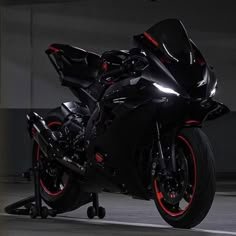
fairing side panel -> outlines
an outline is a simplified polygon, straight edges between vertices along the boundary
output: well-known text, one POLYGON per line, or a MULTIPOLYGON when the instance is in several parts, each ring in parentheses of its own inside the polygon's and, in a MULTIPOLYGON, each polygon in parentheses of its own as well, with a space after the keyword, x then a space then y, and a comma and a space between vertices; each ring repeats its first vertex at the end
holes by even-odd
MULTIPOLYGON (((133 110, 128 109, 122 114, 124 115, 114 117, 113 122, 97 136, 95 148, 98 152, 106 154, 105 163, 105 170, 112 174, 113 181, 118 184, 123 184, 130 194, 134 196, 138 196, 145 199, 148 199, 148 197, 145 184, 143 183, 142 174, 140 174, 136 165, 138 161, 137 148, 143 146, 151 144, 154 130, 155 129, 156 111, 156 105, 148 103, 133 110)), ((146 163, 148 163, 149 156, 147 155, 147 159, 146 163)))
POLYGON ((154 54, 148 49, 139 45, 140 48, 144 50, 149 58, 150 65, 143 72, 142 77, 148 81, 149 81, 153 83, 157 83, 165 87, 170 88, 179 93, 182 97, 189 98, 189 95, 186 90, 179 81, 176 80, 175 76, 171 73, 163 62, 154 54))
POLYGON ((143 72, 143 78, 153 83, 157 83, 165 87, 170 88, 179 93, 183 96, 186 97, 188 97, 188 95, 183 87, 180 86, 180 85, 162 62, 156 57, 151 53, 149 55, 152 60, 150 60, 150 64, 148 68, 143 72))

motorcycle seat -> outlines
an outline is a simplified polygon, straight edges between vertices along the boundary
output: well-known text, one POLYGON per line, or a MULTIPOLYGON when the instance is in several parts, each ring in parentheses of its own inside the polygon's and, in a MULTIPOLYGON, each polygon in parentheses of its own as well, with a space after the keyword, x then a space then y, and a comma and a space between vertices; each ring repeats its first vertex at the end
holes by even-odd
POLYGON ((94 53, 86 51, 82 49, 68 45, 60 44, 52 44, 49 48, 53 53, 55 60, 60 72, 64 75, 61 77, 62 85, 76 87, 88 88, 94 83, 102 67, 102 60, 100 56, 94 53))

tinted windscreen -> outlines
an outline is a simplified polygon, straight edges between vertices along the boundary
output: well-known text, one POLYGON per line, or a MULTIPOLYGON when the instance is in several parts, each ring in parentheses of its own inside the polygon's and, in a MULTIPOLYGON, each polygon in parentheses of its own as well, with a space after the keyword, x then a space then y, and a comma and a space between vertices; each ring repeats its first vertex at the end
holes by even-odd
POLYGON ((168 58, 177 62, 183 63, 186 64, 192 64, 193 60, 193 56, 191 44, 189 40, 189 38, 186 31, 184 27, 180 21, 176 19, 169 19, 161 22, 153 26, 144 33, 144 35, 151 43, 162 51, 168 58))

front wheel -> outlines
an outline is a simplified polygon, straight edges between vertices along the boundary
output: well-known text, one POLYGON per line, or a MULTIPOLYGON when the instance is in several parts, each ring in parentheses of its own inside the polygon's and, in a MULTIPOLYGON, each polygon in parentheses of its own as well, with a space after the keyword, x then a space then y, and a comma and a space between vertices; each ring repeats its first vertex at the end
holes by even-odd
POLYGON ((153 178, 152 183, 155 203, 158 210, 165 221, 172 226, 178 228, 191 228, 199 224, 205 217, 210 209, 214 198, 215 190, 215 169, 213 153, 207 137, 200 128, 185 128, 176 136, 176 162, 177 172, 174 178, 165 178, 162 176, 157 175, 153 178))

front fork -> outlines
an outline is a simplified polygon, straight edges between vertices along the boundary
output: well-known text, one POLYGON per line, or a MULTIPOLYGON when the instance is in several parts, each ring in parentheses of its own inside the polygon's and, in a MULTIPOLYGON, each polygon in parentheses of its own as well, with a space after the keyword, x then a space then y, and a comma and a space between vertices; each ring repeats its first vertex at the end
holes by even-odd
POLYGON ((176 142, 177 130, 176 128, 172 131, 171 146, 171 158, 172 168, 172 172, 175 174, 177 170, 176 167, 176 157, 175 152, 176 142))
POLYGON ((162 172, 165 172, 166 170, 165 158, 164 158, 162 146, 160 136, 160 131, 158 122, 156 123, 157 139, 158 155, 160 163, 160 165, 162 172))
MULTIPOLYGON (((166 167, 165 158, 163 154, 163 150, 160 135, 160 130, 158 122, 156 122, 157 140, 158 156, 160 163, 161 170, 162 174, 167 174, 168 172, 166 167)), ((170 151, 171 155, 170 156, 171 160, 171 164, 172 170, 171 169, 172 174, 176 173, 176 166, 175 149, 176 137, 177 133, 177 129, 175 127, 171 133, 170 146, 171 150, 170 151)))

